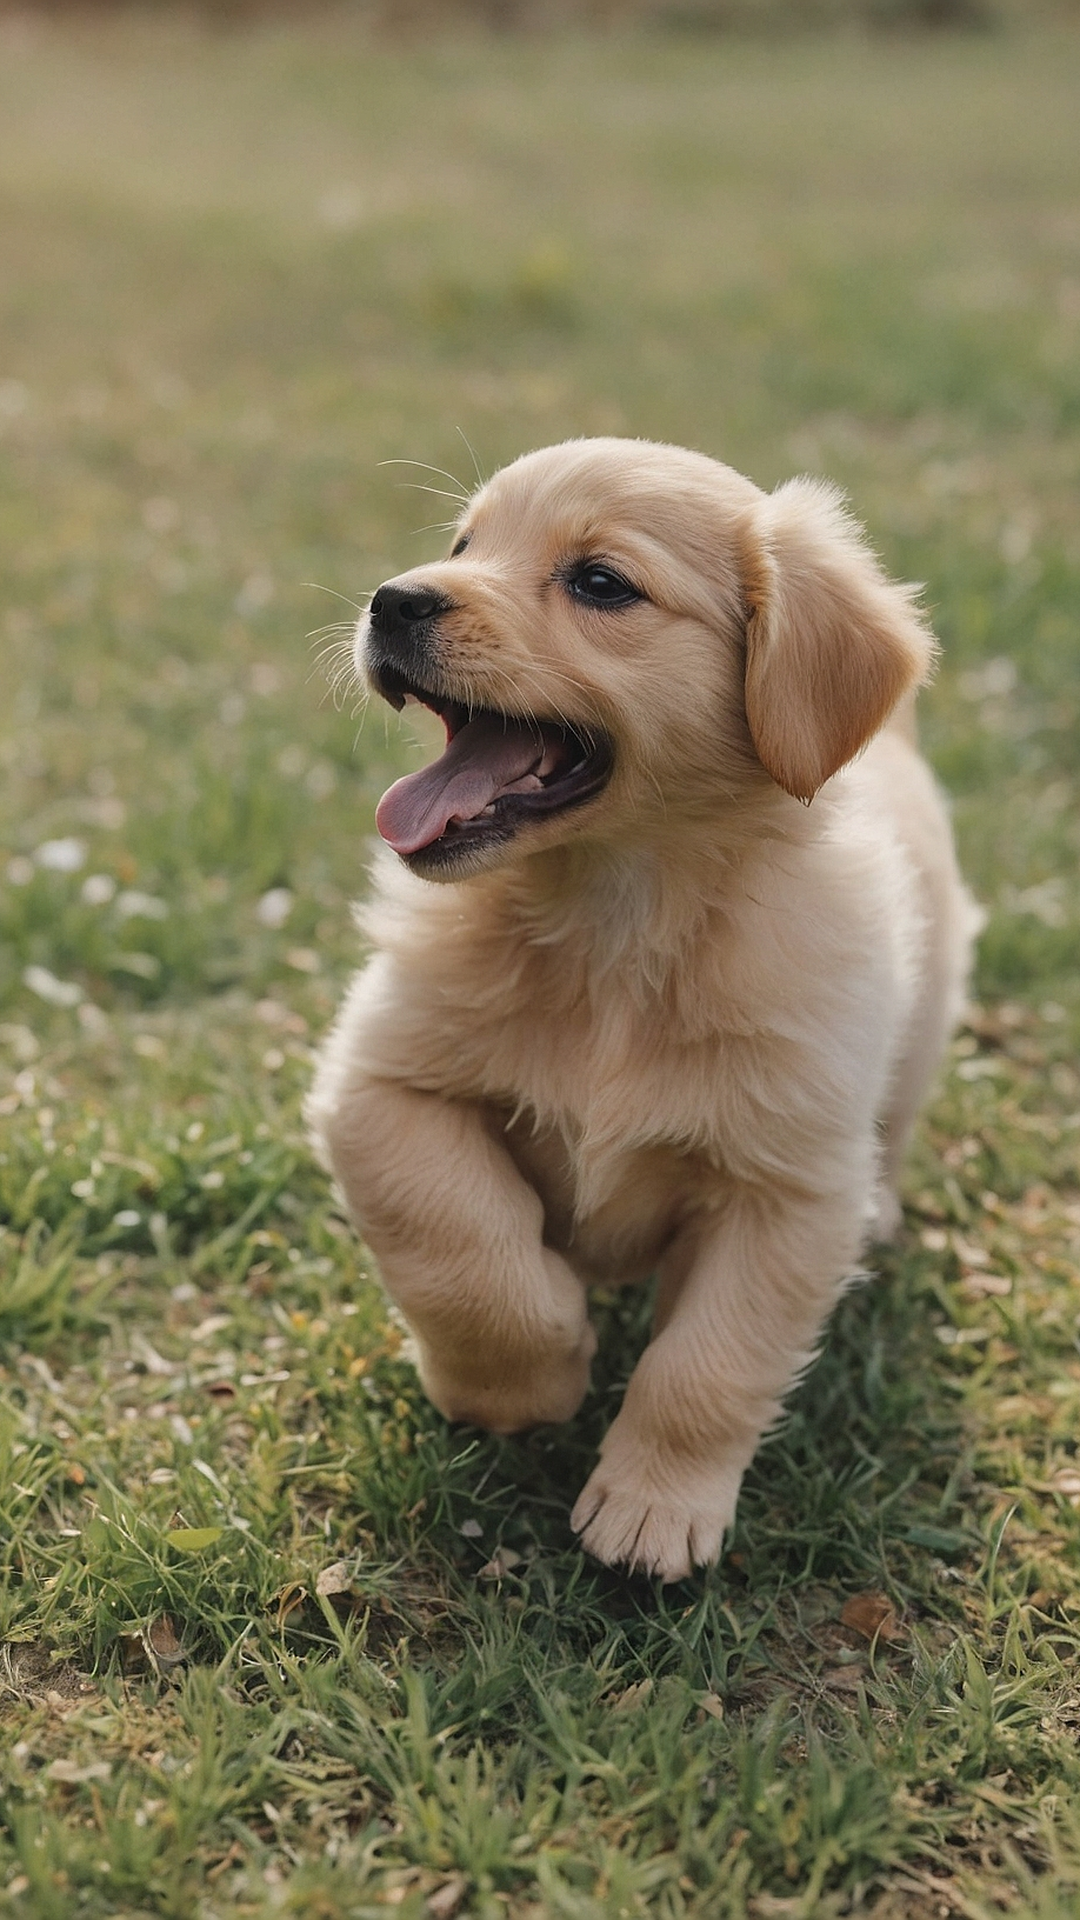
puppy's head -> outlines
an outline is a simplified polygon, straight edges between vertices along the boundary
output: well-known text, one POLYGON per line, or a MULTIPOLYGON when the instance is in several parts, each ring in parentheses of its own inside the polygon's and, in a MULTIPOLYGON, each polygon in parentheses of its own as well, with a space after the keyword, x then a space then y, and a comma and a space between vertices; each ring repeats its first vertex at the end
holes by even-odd
POLYGON ((358 632, 358 659, 372 686, 398 708, 412 698, 441 715, 448 749, 435 764, 397 783, 381 801, 376 820, 383 835, 413 870, 431 879, 454 879, 572 836, 681 831, 771 787, 806 801, 876 733, 902 695, 926 676, 934 646, 912 605, 912 591, 889 582, 830 488, 800 479, 766 495, 733 470, 694 453, 645 442, 601 439, 571 442, 522 457, 480 489, 462 516, 447 560, 402 575, 380 587, 358 632))

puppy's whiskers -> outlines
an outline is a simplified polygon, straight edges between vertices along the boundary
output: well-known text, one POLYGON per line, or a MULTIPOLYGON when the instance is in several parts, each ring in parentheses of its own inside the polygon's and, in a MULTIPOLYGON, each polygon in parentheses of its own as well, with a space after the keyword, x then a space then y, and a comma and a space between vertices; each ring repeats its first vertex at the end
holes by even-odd
MULTIPOLYGON (((530 662, 530 678, 536 676, 558 688, 559 700, 552 699, 547 718, 556 718, 560 724, 575 732, 582 733, 590 725, 600 726, 600 718, 596 711, 595 702, 591 689, 585 683, 566 671, 538 662, 530 662), (586 709, 586 713, 572 720, 560 703, 567 689, 579 696, 586 709)), ((501 675, 502 683, 514 701, 520 701, 520 690, 509 672, 501 675)), ((530 713, 529 718, 537 719, 535 713, 530 713)))
POLYGON ((403 489, 422 491, 434 496, 454 501, 463 508, 469 504, 466 497, 454 493, 447 489, 436 488, 424 483, 402 482, 396 484, 403 489))
POLYGON ((358 617, 364 613, 373 596, 369 593, 365 594, 362 602, 356 601, 335 589, 320 583, 310 581, 302 583, 306 588, 328 594, 342 601, 345 605, 350 606, 358 617))
MULTIPOLYGON (((472 491, 454 473, 425 462, 405 457, 396 457, 380 462, 380 466, 387 466, 396 464, 409 465, 450 482, 454 492, 445 496, 455 499, 463 506, 468 504, 472 491)), ((435 488, 428 491, 440 491, 435 488)))
POLYGON ((475 450, 461 427, 457 426, 455 430, 464 443, 472 462, 478 486, 483 487, 486 483, 486 477, 481 469, 475 450))
MULTIPOLYGON (((531 704, 521 701, 520 692, 513 681, 507 674, 501 677, 516 711, 539 733, 542 729, 543 722, 531 704)), ((580 732, 580 728, 574 726, 553 700, 546 718, 550 724, 552 717, 570 732, 580 732)))

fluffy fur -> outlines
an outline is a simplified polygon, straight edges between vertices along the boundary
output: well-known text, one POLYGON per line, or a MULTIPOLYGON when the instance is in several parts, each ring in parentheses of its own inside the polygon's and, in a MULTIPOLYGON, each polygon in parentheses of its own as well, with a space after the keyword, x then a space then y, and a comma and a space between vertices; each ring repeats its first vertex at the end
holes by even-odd
MULTIPOLYGON (((571 1519, 592 1554, 673 1580, 718 1556, 748 1461, 816 1347, 825 1319, 869 1238, 893 1233, 903 1148, 961 1002, 974 915, 957 873, 943 801, 914 745, 912 699, 936 652, 911 590, 889 581, 830 487, 800 478, 767 495, 732 470, 694 453, 642 442, 587 439, 527 455, 494 477, 468 504, 452 557, 389 583, 437 607, 423 631, 424 659, 459 701, 505 714, 561 721, 612 746, 611 776, 599 793, 477 847, 439 886, 384 852, 366 922, 375 955, 355 980, 323 1052, 308 1110, 313 1130, 416 1341, 425 1390, 445 1416, 500 1432, 572 1417, 587 1388, 595 1337, 587 1315, 587 1285, 659 1278, 654 1330, 571 1519), (617 608, 583 603, 574 583, 587 562, 614 571, 635 593, 617 608)), ((361 621, 357 659, 370 665, 377 635, 361 621)))

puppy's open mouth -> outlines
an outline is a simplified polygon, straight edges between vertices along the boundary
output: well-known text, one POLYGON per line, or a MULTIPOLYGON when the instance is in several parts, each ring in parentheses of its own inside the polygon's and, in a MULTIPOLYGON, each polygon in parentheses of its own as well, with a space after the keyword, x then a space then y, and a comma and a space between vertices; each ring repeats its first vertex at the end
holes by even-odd
POLYGON ((411 698, 438 715, 447 730, 447 747, 438 761, 396 782, 384 795, 375 813, 379 833, 403 859, 420 871, 469 863, 476 853, 510 839, 524 827, 581 804, 598 794, 610 778, 613 756, 608 740, 594 731, 579 731, 566 723, 522 717, 471 706, 410 680, 396 668, 381 662, 370 674, 378 691, 399 711, 411 698))

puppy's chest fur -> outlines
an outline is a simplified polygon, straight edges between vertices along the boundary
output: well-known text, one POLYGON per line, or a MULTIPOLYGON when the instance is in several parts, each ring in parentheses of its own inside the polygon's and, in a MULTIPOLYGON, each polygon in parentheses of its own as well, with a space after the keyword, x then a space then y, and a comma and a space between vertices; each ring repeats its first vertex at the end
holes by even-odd
POLYGON ((617 912, 561 919, 503 890, 473 891, 464 913, 449 889, 432 890, 394 875, 370 918, 382 955, 374 966, 388 1012, 370 1068, 444 1096, 481 1102, 545 1205, 548 1237, 593 1273, 647 1269, 685 1219, 721 1204, 728 1180, 827 1179, 833 1157, 843 1158, 852 1129, 871 1127, 882 1101, 898 1035, 882 1009, 899 1005, 895 977, 903 958, 883 938, 871 887, 841 913, 814 860, 786 848, 775 871, 763 865, 710 912, 705 900, 680 942, 665 936, 664 952, 678 960, 692 941, 694 967, 651 965, 647 923, 619 930, 617 912), (792 890, 807 894, 807 911, 791 913, 792 890))
POLYGON ((565 1254, 582 1277, 590 1281, 631 1282, 646 1278, 686 1221, 716 1207, 720 1169, 707 1153, 666 1145, 597 1147, 555 1127, 541 1128, 527 1114, 507 1123, 504 1136, 512 1157, 544 1203, 546 1243, 565 1254))
POLYGON ((461 1033, 451 1076, 455 1091, 483 1102, 493 1127, 544 1204, 546 1243, 567 1254, 585 1278, 627 1281, 643 1278, 688 1217, 716 1204, 724 1170, 721 1045, 717 1037, 679 1048, 665 1031, 661 1010, 630 1013, 614 993, 608 1012, 567 1007, 552 1012, 538 989, 525 1045, 519 1030, 509 1046, 505 1022, 461 1033))

